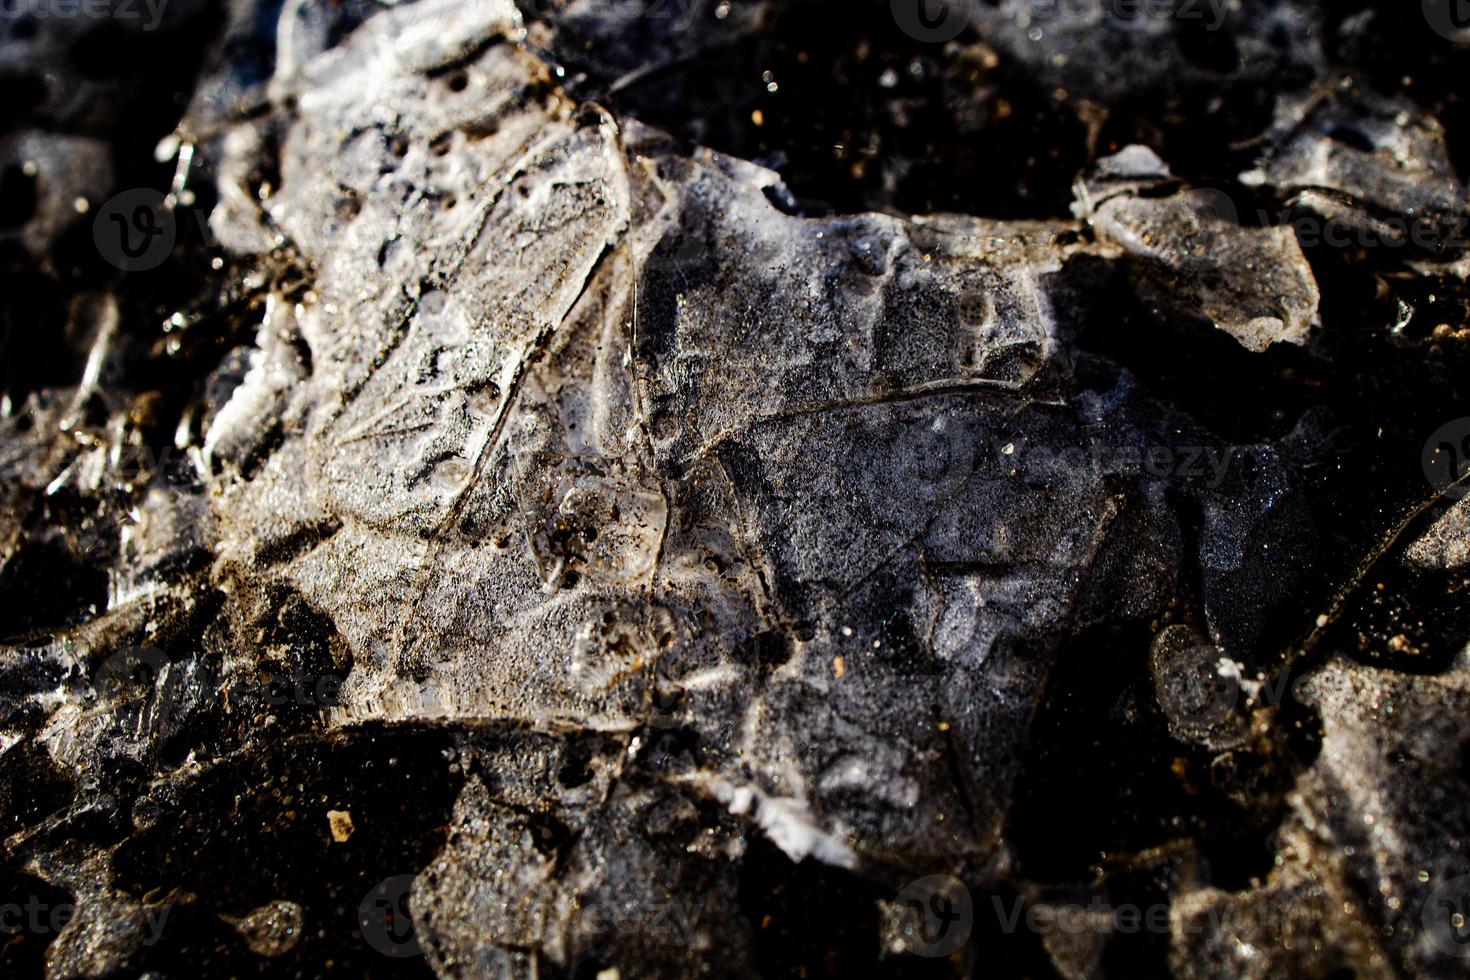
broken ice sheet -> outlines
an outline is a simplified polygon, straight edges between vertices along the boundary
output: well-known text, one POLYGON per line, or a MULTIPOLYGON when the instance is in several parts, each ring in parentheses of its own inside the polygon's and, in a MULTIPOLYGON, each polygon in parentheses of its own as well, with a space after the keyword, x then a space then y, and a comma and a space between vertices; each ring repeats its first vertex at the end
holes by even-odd
MULTIPOLYGON (((129 497, 111 582, 91 623, 58 629, 34 650, 15 650, 0 762, 106 783, 56 819, 22 829, 31 870, 80 890, 87 925, 55 939, 55 963, 131 964, 141 933, 132 880, 184 879, 294 826, 241 775, 260 768, 289 795, 338 771, 311 751, 360 746, 364 792, 348 803, 344 784, 301 822, 332 856, 394 851, 429 967, 446 975, 619 968, 682 976, 712 965, 748 976, 773 952, 869 948, 877 908, 914 875, 954 873, 978 890, 1038 885, 1012 799, 1048 783, 1064 753, 1033 726, 1042 704, 1091 709, 1137 741, 1098 752, 1145 756, 1170 790, 1143 805, 1139 838, 1107 841, 1091 811, 1043 848, 1086 852, 1057 874, 1116 880, 1117 862, 1169 862, 1175 970, 1376 968, 1384 951, 1428 963, 1404 913, 1332 911, 1383 888, 1371 867, 1327 861, 1325 839, 1382 858, 1394 897, 1418 894, 1402 872, 1432 841, 1364 841, 1367 815, 1407 840, 1425 808, 1451 810, 1456 746, 1454 675, 1390 690, 1367 668, 1335 658, 1309 666, 1326 741, 1278 838, 1266 802, 1250 812, 1251 854, 1282 869, 1257 886, 1181 806, 1270 795, 1250 781, 1280 729, 1251 701, 1212 727, 1186 715, 1228 655, 1243 688, 1273 650, 1272 617, 1292 615, 1319 538, 1297 451, 1175 397, 1147 369, 1097 354, 1077 295, 1100 284, 1185 341, 1195 320, 1227 331, 1265 372, 1304 344, 1319 308, 1315 277, 1283 229, 1245 227, 1155 151, 1128 146, 1084 177, 1077 216, 1015 223, 959 215, 797 217, 778 175, 576 100, 589 81, 559 77, 542 40, 573 62, 556 17, 604 41, 610 33, 595 4, 552 5, 528 32, 510 5, 435 0, 376 12, 339 46, 301 4, 288 5, 277 67, 258 110, 200 153, 222 152, 218 243, 264 295, 203 377, 194 484, 129 497), (125 639, 168 646, 164 679, 117 698, 88 698, 85 677, 125 639), (1357 716, 1389 696, 1445 743, 1408 745, 1433 778, 1423 786, 1385 768, 1377 718, 1357 716), (338 700, 262 704, 250 680, 273 671, 347 674, 338 700), (48 863, 81 814, 94 826, 135 828, 106 863, 48 863), (1190 447, 1220 462, 1205 486, 1138 461, 1190 447), (1309 952, 1294 961, 1260 921, 1286 905, 1309 952), (377 783, 417 738, 427 744, 402 783, 377 783), (406 812, 432 829, 411 855, 400 840, 406 812), (1073 691, 1066 671, 1094 659, 1101 682, 1073 691), (803 931, 800 905, 820 910, 820 928, 803 931)), ((100 446, 67 455, 47 442, 66 399, 38 393, 27 433, 6 409, 4 548, 26 558, 63 544, 29 529, 78 492, 90 504, 110 473, 100 446)), ((1086 32, 1046 26, 1039 42, 989 21, 980 28, 1021 63, 1097 84, 1088 95, 1155 83, 1201 40, 1169 23, 1086 32), (1135 61, 1162 54, 1139 79, 1115 71, 1115 50, 1135 61), (1072 63, 1055 60, 1057 35, 1080 42, 1072 63)), ((197 887, 188 901, 230 947, 265 955, 313 948, 314 884, 283 873, 243 903, 197 887)), ((1312 38, 1269 52, 1272 26, 1316 21, 1297 5, 1247 4, 1229 10, 1247 78, 1320 56, 1312 38)), ((1266 193, 1295 194, 1291 149, 1312 127, 1273 133, 1261 147, 1266 193)), ((1081 975, 1119 947, 1045 937, 1029 950, 1081 975)), ((1405 558, 1438 575, 1463 565, 1449 516, 1405 558)), ((1388 157, 1358 148, 1326 169, 1363 187, 1388 157)), ((653 66, 691 55, 709 35, 654 36, 653 66)), ((1415 143, 1396 115, 1370 134, 1380 150, 1415 143)), ((602 73, 644 56, 632 43, 592 52, 602 73)), ((738 10, 740 31, 760 28, 755 5, 738 10)), ((1366 210, 1392 211, 1402 186, 1366 210)), ((1432 190, 1452 173, 1421 167, 1432 190)), ((1270 778, 1299 775, 1273 757, 1270 778)))
MULTIPOLYGON (((728 696, 747 705, 744 721, 685 709, 674 716, 728 760, 687 779, 718 800, 742 786, 806 815, 827 854, 949 861, 993 847, 1028 700, 1107 527, 1109 502, 1096 471, 1057 472, 1039 495, 994 449, 1014 428, 1074 440, 1049 293, 1071 224, 1002 224, 954 217, 805 220, 778 212, 762 191, 776 179, 767 170, 702 152, 690 159, 649 133, 536 91, 545 68, 516 47, 496 43, 429 73, 355 54, 354 43, 302 71, 305 114, 285 138, 281 188, 265 206, 317 269, 312 294, 295 317, 315 368, 293 397, 303 423, 278 454, 294 464, 266 467, 217 498, 227 537, 297 540, 277 570, 337 623, 356 661, 333 715, 340 721, 500 718, 552 730, 634 731, 670 683, 693 703, 728 696), (973 625, 968 639, 950 629, 947 662, 935 661, 926 638, 959 604, 973 625), (304 528, 280 528, 279 493, 304 494, 304 528), (399 110, 389 127, 358 88, 390 95, 399 110), (937 699, 919 707, 892 693, 915 682, 937 699), (323 157, 332 133, 355 132, 347 152, 323 157), (346 195, 352 206, 322 216, 319 203, 346 195), (456 111, 458 86, 478 96, 456 111), (699 249, 656 247, 683 237, 699 249)), ((781 836, 796 857, 805 834, 781 836)))
POLYGON ((1467 198, 1450 159, 1443 126, 1406 99, 1382 96, 1357 76, 1341 75, 1326 80, 1304 93, 1283 94, 1278 100, 1275 122, 1263 136, 1263 150, 1258 166, 1240 176, 1244 184, 1271 188, 1285 200, 1296 195, 1300 206, 1353 226, 1382 231, 1382 218, 1397 218, 1399 238, 1421 247, 1429 232, 1444 223, 1440 238, 1456 232, 1462 240, 1467 216, 1467 198), (1406 235, 1404 221, 1418 225, 1413 236, 1406 235))
MULTIPOLYGON (((355 653, 336 721, 503 718, 547 730, 632 731, 682 697, 671 714, 717 754, 688 784, 726 802, 741 788, 802 812, 830 856, 916 863, 982 856, 995 846, 1031 700, 1090 571, 1113 531, 1112 474, 1092 467, 1036 469, 997 448, 1024 431, 1031 447, 1069 447, 1091 438, 1066 397, 1071 382, 1051 296, 1074 254, 1118 261, 1115 241, 1087 242, 1074 222, 1000 223, 956 216, 801 219, 774 208, 766 192, 779 178, 762 168, 671 142, 548 90, 543 63, 495 36, 515 21, 488 23, 489 44, 451 44, 425 65, 382 54, 381 33, 355 39, 299 72, 301 116, 283 140, 282 185, 265 207, 317 270, 296 318, 315 368, 292 398, 303 423, 270 464, 217 498, 228 541, 264 535, 296 542, 276 571, 332 618, 355 653), (280 526, 280 494, 305 495, 297 528, 280 526), (719 702, 744 705, 742 719, 688 707, 719 702)), ((1216 225, 1180 194, 1156 199, 1117 196, 1099 206, 1098 227, 1148 264, 1188 279, 1175 293, 1254 349, 1304 334, 1317 298, 1299 252, 1271 232, 1216 225), (1236 263, 1281 264, 1263 277, 1236 263)), ((1147 608, 1162 597, 1146 588, 1134 600, 1147 608)), ((781 837, 801 857, 805 834, 781 837)))
POLYGON ((1141 195, 1137 191, 1168 186, 1168 174, 1134 148, 1127 148, 1115 157, 1101 161, 1095 173, 1079 184, 1079 205, 1102 235, 1118 244, 1135 259, 1131 273, 1142 295, 1177 314, 1205 319, 1253 352, 1262 352, 1274 343, 1302 344, 1318 319, 1319 289, 1291 226, 1240 228, 1234 206, 1223 192, 1205 189, 1183 190, 1165 196, 1141 195))

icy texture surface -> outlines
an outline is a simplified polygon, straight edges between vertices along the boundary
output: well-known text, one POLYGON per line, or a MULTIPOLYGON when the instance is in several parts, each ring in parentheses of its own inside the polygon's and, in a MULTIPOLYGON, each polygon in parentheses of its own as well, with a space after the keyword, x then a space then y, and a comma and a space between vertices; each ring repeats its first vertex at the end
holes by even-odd
POLYGON ((642 87, 724 46, 777 45, 782 16, 765 4, 686 4, 622 30, 602 4, 422 0, 392 6, 235 3, 203 27, 179 13, 164 29, 214 38, 166 146, 181 255, 217 261, 99 285, 62 264, 80 198, 123 188, 117 137, 75 121, 72 103, 36 110, 0 146, 36 200, 0 237, 17 268, 46 267, 54 331, 17 349, 52 371, 8 380, 0 448, 0 742, 7 893, 75 906, 75 915, 14 953, 16 968, 56 976, 373 972, 460 977, 889 974, 1227 977, 1457 975, 1456 940, 1434 916, 1442 883, 1470 873, 1465 505, 1422 479, 1418 445, 1462 400, 1465 194, 1434 113, 1328 66, 1323 12, 1305 4, 1241 3, 1212 27, 1155 18, 1127 28, 1063 12, 1035 39, 1013 3, 979 5, 966 32, 927 53, 977 130, 998 123, 996 64, 1035 73, 1076 112, 1082 158, 1047 217, 905 211, 900 180, 857 189, 882 209, 815 208, 785 182, 781 161, 671 134, 642 87), (1213 86, 1255 88, 1256 110, 1222 172, 1166 158, 1108 112, 1213 86), (964 890, 974 920, 955 949, 922 948, 907 890, 939 874, 964 890), (1369 273, 1307 240, 1299 218, 1376 236, 1369 273), (1084 931, 1005 926, 1015 902, 1044 914, 1089 909, 1084 931), (1144 933, 1119 926, 1123 907, 1160 913, 1144 933))

